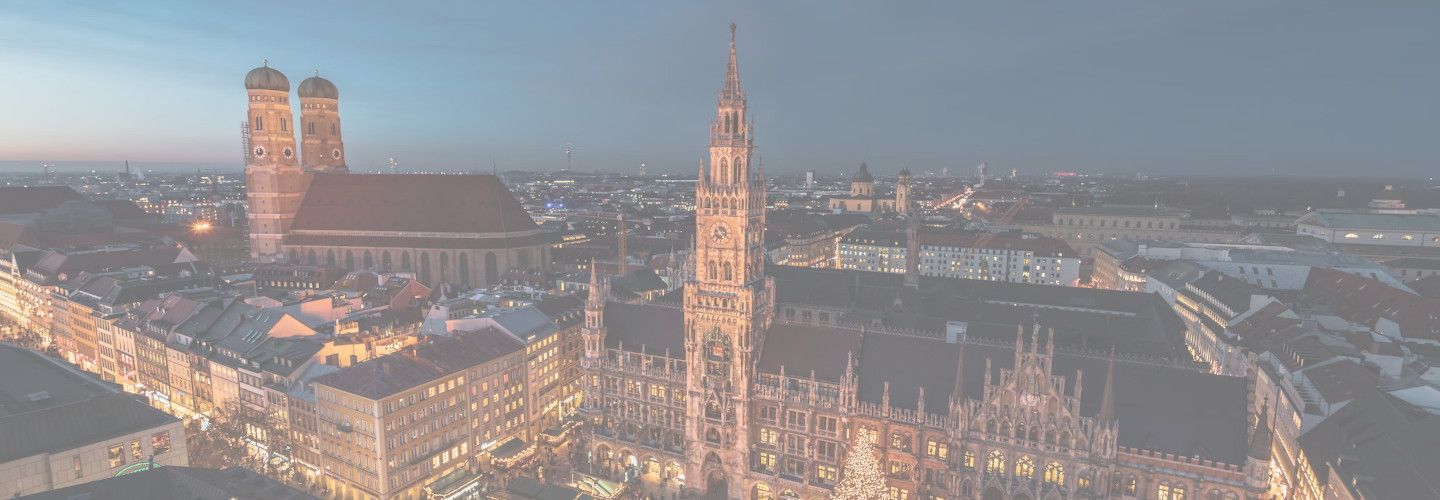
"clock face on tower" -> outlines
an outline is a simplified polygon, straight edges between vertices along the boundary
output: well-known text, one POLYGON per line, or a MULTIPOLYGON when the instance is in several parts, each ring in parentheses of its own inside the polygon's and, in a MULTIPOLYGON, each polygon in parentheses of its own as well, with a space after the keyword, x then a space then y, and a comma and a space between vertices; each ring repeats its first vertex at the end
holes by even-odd
POLYGON ((292 149, 287 147, 282 150, 282 153, 284 157, 288 159, 293 157, 294 153, 292 149))
POLYGON ((253 153, 256 158, 263 158, 267 152, 265 148, 260 146, 258 146, 254 149, 253 153))
POLYGON ((342 154, 340 150, 337 148, 332 150, 331 154, 332 158, 338 160, 340 159, 342 154))
POLYGON ((712 230, 712 240, 716 243, 726 243, 730 237, 730 230, 728 226, 722 223, 715 225, 712 230))

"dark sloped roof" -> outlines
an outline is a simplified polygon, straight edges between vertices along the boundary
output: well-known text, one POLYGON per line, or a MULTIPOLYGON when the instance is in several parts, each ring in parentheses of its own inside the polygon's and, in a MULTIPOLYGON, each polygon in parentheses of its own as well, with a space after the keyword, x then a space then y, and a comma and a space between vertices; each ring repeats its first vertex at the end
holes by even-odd
POLYGON ((843 377, 848 356, 852 353, 857 357, 860 353, 860 336, 857 331, 794 323, 776 322, 767 330, 759 361, 759 368, 762 372, 778 374, 783 366, 787 376, 806 378, 813 371, 818 381, 839 382, 843 377))
POLYGON ((35 454, 64 450, 177 421, 143 402, 87 375, 62 367, 39 354, 25 349, 0 345, 0 463, 35 454), (50 399, 40 402, 30 402, 27 396, 44 391, 50 399))
POLYGON ((291 231, 329 230, 459 233, 511 233, 538 229, 523 207, 495 175, 365 174, 315 174, 296 215, 291 231))
POLYGON ((521 341, 495 327, 481 330, 461 333, 447 337, 427 337, 426 341, 400 352, 366 361, 316 378, 316 383, 374 400, 381 399, 522 349, 524 345, 521 341))
POLYGON ((166 500, 296 500, 317 498, 249 470, 237 467, 222 470, 187 467, 157 467, 157 468, 21 497, 27 500, 76 500, 129 499, 166 500))
POLYGON ((616 302, 606 304, 604 319, 607 332, 605 342, 607 347, 624 347, 626 351, 639 352, 644 345, 645 352, 664 355, 667 349, 672 357, 680 358, 684 356, 684 332, 683 309, 674 306, 655 304, 633 304, 616 302))
POLYGON ((1372 386, 1362 392, 1351 402, 1299 438, 1299 444, 1315 468, 1321 484, 1326 484, 1331 469, 1320 464, 1330 464, 1342 477, 1340 483, 1351 484, 1366 498, 1389 499, 1440 498, 1440 417, 1425 412, 1372 386), (1357 476, 1367 479, 1356 483, 1352 482, 1357 476))

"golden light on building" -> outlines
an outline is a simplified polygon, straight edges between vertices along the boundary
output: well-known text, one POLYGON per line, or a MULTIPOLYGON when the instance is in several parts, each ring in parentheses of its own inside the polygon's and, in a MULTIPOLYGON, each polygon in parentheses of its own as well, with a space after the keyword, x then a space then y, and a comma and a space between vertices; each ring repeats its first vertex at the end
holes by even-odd
POLYGON ((200 234, 204 234, 210 232, 214 227, 210 221, 204 220, 199 220, 191 223, 190 229, 193 233, 200 234))

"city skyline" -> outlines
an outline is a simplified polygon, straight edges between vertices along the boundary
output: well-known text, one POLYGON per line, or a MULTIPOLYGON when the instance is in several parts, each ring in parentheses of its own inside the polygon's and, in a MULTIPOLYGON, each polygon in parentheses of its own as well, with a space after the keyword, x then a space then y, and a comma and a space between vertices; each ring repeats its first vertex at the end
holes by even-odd
POLYGON ((1197 8, 1116 4, 1110 12, 1055 6, 1025 10, 946 6, 916 22, 907 12, 851 4, 819 11, 798 6, 637 4, 533 9, 497 5, 493 11, 442 9, 397 13, 371 5, 334 13, 317 4, 290 10, 255 8, 228 10, 148 3, 118 7, 17 6, 0 15, 1 64, 17 75, 0 105, 43 118, 0 122, 0 165, 9 170, 80 161, 239 168, 237 76, 266 57, 296 83, 317 69, 339 86, 346 108, 351 163, 360 171, 383 171, 392 156, 408 170, 557 170, 565 166, 565 146, 573 144, 575 170, 634 171, 644 162, 652 173, 691 173, 698 152, 688 141, 704 129, 686 121, 712 93, 716 70, 704 63, 721 53, 707 44, 734 19, 754 52, 741 71, 765 96, 755 121, 769 140, 757 145, 772 173, 845 174, 866 160, 883 176, 899 169, 964 171, 983 161, 1000 170, 1109 172, 1343 175, 1360 171, 1395 177, 1424 176, 1437 159, 1424 134, 1437 106, 1424 84, 1433 76, 1402 61, 1420 60, 1437 35, 1426 30, 1436 11, 1362 6, 1293 13, 1281 7, 1230 4, 1197 8))

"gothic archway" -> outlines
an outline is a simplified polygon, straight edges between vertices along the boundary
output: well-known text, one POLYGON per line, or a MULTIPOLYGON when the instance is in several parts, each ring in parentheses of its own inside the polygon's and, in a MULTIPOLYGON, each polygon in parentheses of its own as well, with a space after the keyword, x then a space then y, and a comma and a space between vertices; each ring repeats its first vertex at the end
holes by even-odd
POLYGON ((1005 500, 1005 495, 998 487, 990 487, 985 489, 982 496, 982 500, 1005 500))
POLYGON ((705 476, 705 493, 708 498, 728 498, 728 481, 723 464, 719 458, 714 452, 710 452, 703 461, 702 470, 705 476))

